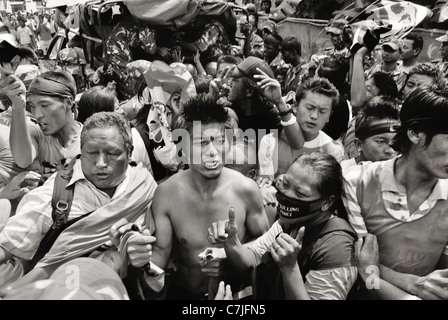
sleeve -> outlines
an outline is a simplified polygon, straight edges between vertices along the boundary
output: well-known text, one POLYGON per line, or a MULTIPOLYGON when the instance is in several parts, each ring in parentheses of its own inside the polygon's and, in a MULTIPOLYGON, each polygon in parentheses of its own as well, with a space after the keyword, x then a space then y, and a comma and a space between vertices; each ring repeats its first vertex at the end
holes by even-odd
MULTIPOLYGON (((47 183, 35 189, 23 197, 18 206, 15 215, 9 218, 7 223, 0 234, 0 246, 4 248, 15 256, 28 260, 32 259, 42 239, 51 227, 52 223, 51 210, 52 184, 47 183)), ((53 179, 53 176, 48 179, 53 179)))
POLYGON ((351 167, 344 171, 343 178, 343 187, 342 191, 341 198, 346 209, 349 221, 352 226, 358 235, 362 234, 366 234, 368 231, 361 213, 361 208, 358 202, 356 193, 356 189, 362 169, 362 165, 356 165, 351 167))
POLYGON ((347 266, 349 267, 344 267, 321 270, 312 270, 306 274, 306 279, 305 286, 311 300, 346 300, 347 296, 354 284, 357 278, 357 266, 347 266))
POLYGON ((278 166, 276 164, 276 157, 275 159, 276 154, 275 150, 276 146, 276 142, 274 137, 271 133, 266 135, 261 138, 258 154, 259 166, 259 174, 263 176, 268 176, 273 179, 277 170, 278 166))
POLYGON ((275 240, 276 236, 283 231, 277 220, 267 232, 252 242, 246 244, 249 249, 252 250, 256 259, 257 265, 261 264, 261 259, 264 254, 268 251, 275 240))

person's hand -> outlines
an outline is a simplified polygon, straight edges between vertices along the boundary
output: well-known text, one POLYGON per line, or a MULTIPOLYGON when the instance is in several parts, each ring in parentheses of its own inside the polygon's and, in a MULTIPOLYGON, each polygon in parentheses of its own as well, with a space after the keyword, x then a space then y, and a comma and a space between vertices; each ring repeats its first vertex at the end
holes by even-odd
POLYGON ((270 250, 273 259, 281 271, 287 270, 291 270, 297 262, 297 258, 302 248, 303 239, 305 231, 305 227, 303 225, 298 231, 296 235, 292 234, 291 236, 285 233, 281 233, 277 236, 275 241, 271 247, 270 250))
POLYGON ((127 219, 123 218, 113 224, 109 230, 109 240, 112 244, 113 245, 118 248, 118 245, 119 247, 121 241, 121 237, 127 232, 132 229, 133 223, 129 223, 127 219))
POLYGON ((173 60, 173 62, 178 62, 183 63, 185 58, 186 57, 182 57, 181 52, 177 50, 172 49, 171 56, 173 60))
POLYGON ((13 107, 18 108, 16 107, 26 108, 26 102, 25 98, 26 88, 23 82, 14 74, 11 74, 7 76, 0 79, 0 87, 2 91, 6 94, 13 104, 13 107))
POLYGON ((234 70, 235 66, 229 66, 225 68, 217 75, 217 77, 210 81, 209 88, 209 95, 216 101, 220 98, 228 95, 230 89, 229 80, 230 82, 230 77, 234 70))
POLYGON ((370 277, 372 276, 372 272, 378 272, 377 276, 379 277, 379 250, 376 236, 372 234, 365 234, 367 235, 360 236, 355 243, 355 259, 357 264, 358 272, 364 282, 370 277))
POLYGON ((209 247, 198 255, 199 263, 201 267, 201 272, 205 273, 208 277, 219 277, 221 273, 222 269, 221 262, 226 259, 226 254, 224 249, 222 248, 209 247))
POLYGON ((421 298, 425 300, 448 300, 448 269, 439 269, 441 270, 436 270, 425 276, 418 278, 417 283, 417 295, 421 298))
POLYGON ((20 173, 11 179, 0 192, 0 198, 5 198, 11 200, 20 198, 31 190, 37 187, 39 181, 41 177, 39 173, 32 171, 24 172, 20 173))
POLYGON ((216 222, 212 223, 212 225, 208 228, 207 237, 208 241, 213 245, 220 243, 224 243, 228 239, 236 235, 238 231, 238 228, 235 219, 235 210, 232 206, 229 211, 228 216, 228 220, 223 220, 216 222))
POLYGON ((281 86, 278 80, 272 78, 263 71, 257 67, 258 74, 254 75, 255 79, 259 80, 257 83, 262 91, 263 96, 268 100, 277 105, 282 101, 282 95, 281 86))
POLYGON ((193 55, 193 60, 196 65, 201 63, 200 60, 200 50, 197 50, 193 55))
POLYGON ((264 187, 270 188, 268 187, 272 186, 273 182, 272 180, 266 177, 258 176, 255 180, 258 185, 258 186, 260 189, 264 187))
POLYGON ((233 297, 230 285, 225 285, 225 284, 222 280, 219 284, 217 293, 216 293, 214 301, 215 300, 233 300, 233 297))
POLYGON ((137 232, 133 232, 129 239, 128 238, 127 252, 129 259, 131 265, 136 268, 140 268, 147 264, 150 260, 152 255, 152 244, 156 241, 155 237, 150 235, 150 231, 148 229, 144 229, 141 233, 137 232))
POLYGON ((170 56, 170 50, 166 47, 157 47, 156 51, 160 56, 164 58, 168 56, 169 54, 170 56))

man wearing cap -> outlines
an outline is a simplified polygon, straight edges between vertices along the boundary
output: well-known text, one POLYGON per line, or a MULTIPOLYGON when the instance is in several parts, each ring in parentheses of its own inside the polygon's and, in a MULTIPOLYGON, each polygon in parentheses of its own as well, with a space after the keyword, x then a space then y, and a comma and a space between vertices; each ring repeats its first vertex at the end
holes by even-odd
POLYGON ((257 57, 249 56, 238 64, 230 76, 231 81, 229 93, 227 94, 228 101, 232 103, 231 108, 237 113, 239 124, 239 128, 244 131, 248 129, 254 129, 258 137, 259 130, 270 130, 274 129, 281 130, 280 117, 274 105, 263 98, 262 91, 257 84, 258 81, 253 76, 260 73, 256 69, 259 69, 266 73, 269 77, 274 78, 274 74, 267 62, 257 57))
POLYGON ((339 57, 344 58, 350 58, 350 52, 345 43, 343 33, 344 26, 349 22, 344 19, 338 19, 331 22, 330 26, 325 28, 326 33, 330 36, 330 39, 333 45, 333 48, 329 48, 325 50, 327 55, 333 56, 337 58, 339 57))
POLYGON ((379 71, 384 72, 390 75, 394 80, 396 82, 398 91, 401 90, 406 80, 406 75, 399 60, 403 51, 403 40, 395 38, 391 38, 390 40, 382 44, 382 61, 369 69, 365 71, 366 76, 366 80, 370 79, 374 73, 379 71))
POLYGON ((435 40, 441 43, 440 50, 441 59, 437 59, 433 61, 433 63, 437 63, 439 66, 441 74, 444 76, 448 73, 448 30, 447 33, 444 35, 436 38, 435 40))
POLYGON ((448 264, 448 133, 446 122, 448 115, 448 83, 446 79, 441 79, 431 86, 415 88, 403 102, 400 113, 401 126, 397 128, 392 146, 400 155, 386 161, 366 163, 351 167, 345 172, 342 197, 352 225, 360 237, 370 234, 376 238, 378 246, 361 246, 358 269, 360 276, 370 288, 370 296, 381 299, 398 299, 406 294, 422 299, 448 298, 446 289, 448 264), (383 280, 388 286, 381 284, 383 280))
POLYGON ((353 254, 356 234, 347 221, 337 216, 332 205, 339 196, 342 188, 342 171, 340 165, 333 156, 318 152, 301 155, 293 162, 287 172, 278 177, 275 183, 278 218, 267 232, 251 243, 241 244, 238 234, 238 227, 233 213, 229 212, 228 220, 214 222, 209 229, 209 234, 213 234, 213 243, 223 243, 227 257, 235 268, 243 274, 251 268, 256 268, 252 278, 253 294, 254 300, 266 299, 287 300, 345 300, 357 278, 357 270, 353 254))
POLYGON ((3 90, 12 102, 12 111, 10 141, 11 150, 15 161, 19 167, 26 168, 34 162, 38 160, 39 170, 44 180, 57 170, 58 166, 63 165, 80 153, 80 135, 82 126, 74 117, 76 89, 76 84, 72 75, 65 71, 48 71, 34 78, 27 90, 22 82, 13 74, 1 80, 3 90), (27 103, 30 107, 32 113, 39 127, 29 125, 26 115, 27 103))

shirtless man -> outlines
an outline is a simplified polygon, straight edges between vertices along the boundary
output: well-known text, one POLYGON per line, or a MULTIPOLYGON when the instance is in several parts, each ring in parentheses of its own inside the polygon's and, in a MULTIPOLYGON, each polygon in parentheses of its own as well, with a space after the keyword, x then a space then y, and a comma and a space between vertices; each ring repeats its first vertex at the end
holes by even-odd
MULTIPOLYGON (((229 144, 225 135, 225 129, 231 129, 231 120, 224 107, 204 96, 200 95, 189 99, 183 106, 183 111, 173 127, 175 129, 183 129, 188 132, 190 147, 183 150, 190 162, 189 169, 181 171, 170 177, 157 187, 151 207, 154 220, 155 234, 155 241, 152 245, 152 256, 150 249, 154 238, 144 233, 140 236, 129 238, 127 251, 131 265, 135 268, 143 267, 148 261, 166 270, 171 258, 177 269, 172 275, 166 293, 166 299, 202 299, 207 298, 210 274, 209 265, 200 262, 199 256, 208 248, 223 248, 221 244, 211 245, 207 230, 212 223, 226 218, 230 210, 234 210, 236 221, 239 227, 239 235, 244 242, 256 238, 268 230, 268 219, 263 207, 262 195, 255 181, 234 170, 224 167, 224 161, 229 151, 229 144)), ((151 277, 147 274, 143 278, 150 287, 151 277)), ((121 226, 117 224, 112 230, 120 230, 121 226)))

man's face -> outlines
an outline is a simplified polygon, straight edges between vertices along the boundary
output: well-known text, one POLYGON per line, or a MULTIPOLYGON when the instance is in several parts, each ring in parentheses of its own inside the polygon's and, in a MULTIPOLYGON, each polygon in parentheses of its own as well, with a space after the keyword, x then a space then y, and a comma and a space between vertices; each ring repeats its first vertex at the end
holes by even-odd
MULTIPOLYGON (((435 134, 432 140, 428 147, 424 148, 425 139, 421 139, 414 154, 418 162, 419 168, 422 172, 427 174, 432 177, 435 177, 441 179, 448 179, 448 134, 435 134)), ((425 134, 423 138, 426 138, 425 134)))
POLYGON ((448 59, 448 42, 443 42, 441 45, 440 49, 440 53, 443 60, 444 60, 448 59))
POLYGON ((407 99, 405 98, 415 89, 422 85, 429 85, 433 83, 434 81, 433 77, 426 75, 416 74, 412 74, 408 79, 403 89, 403 99, 407 99))
POLYGON ((399 59, 401 55, 400 49, 394 50, 388 46, 384 46, 382 52, 382 58, 384 62, 389 63, 397 62, 399 59))
POLYGON ((228 96, 228 101, 233 102, 238 101, 244 99, 248 97, 248 91, 246 86, 244 82, 244 78, 243 77, 237 78, 230 77, 229 80, 229 84, 230 88, 228 96))
POLYGON ((373 78, 369 78, 371 79, 366 80, 365 86, 366 84, 366 96, 367 100, 369 100, 373 97, 378 95, 379 94, 379 90, 377 86, 376 87, 375 82, 373 78))
POLYGON ((414 46, 414 41, 410 39, 403 39, 403 49, 401 57, 401 59, 406 61, 407 60, 412 59, 414 56, 414 51, 413 44, 414 46))
POLYGON ((264 58, 270 60, 274 59, 278 54, 279 52, 279 48, 276 46, 272 44, 264 42, 264 50, 263 55, 264 53, 264 58))
POLYGON ((396 151, 390 147, 392 140, 395 135, 392 131, 387 133, 383 133, 371 136, 367 138, 361 142, 362 151, 361 151, 364 158, 363 161, 373 161, 371 162, 387 160, 392 158, 397 155, 396 151))
POLYGON ((326 95, 314 92, 307 91, 304 96, 300 101, 297 107, 297 111, 296 118, 304 134, 306 141, 309 141, 317 137, 319 133, 328 121, 330 117, 332 109, 332 99, 326 95))
POLYGON ((283 60, 287 63, 291 63, 293 62, 295 57, 295 53, 291 50, 282 49, 281 51, 283 60))
POLYGON ((123 140, 117 128, 112 127, 106 128, 96 128, 92 129, 86 133, 87 136, 81 150, 81 163, 84 175, 91 182, 100 190, 105 190, 116 187, 124 180, 129 162, 130 156, 127 151, 123 140))
POLYGON ((43 134, 48 136, 57 134, 67 123, 69 117, 73 117, 71 110, 71 98, 65 98, 53 97, 45 95, 31 94, 33 95, 28 96, 27 101, 30 107, 31 111, 39 126, 43 134))
MULTIPOLYGON (((323 198, 318 189, 321 179, 312 167, 307 165, 303 165, 299 162, 295 161, 284 175, 280 175, 276 181, 275 187, 280 192, 291 198, 309 202, 323 198)), ((292 224, 300 222, 304 222, 315 217, 310 215, 294 219, 286 219, 280 215, 280 220, 289 224, 292 224)), ((322 205, 317 202, 316 206, 322 205)))
POLYGON ((343 38, 342 34, 329 33, 330 39, 332 43, 335 48, 335 49, 340 50, 344 48, 345 44, 343 40, 343 38))
POLYGON ((200 130, 198 128, 194 128, 190 134, 190 142, 191 142, 189 159, 192 170, 194 171, 206 179, 217 179, 220 175, 229 151, 229 144, 225 137, 224 125, 217 123, 209 123, 211 124, 201 125, 200 130))

